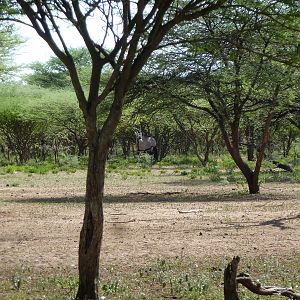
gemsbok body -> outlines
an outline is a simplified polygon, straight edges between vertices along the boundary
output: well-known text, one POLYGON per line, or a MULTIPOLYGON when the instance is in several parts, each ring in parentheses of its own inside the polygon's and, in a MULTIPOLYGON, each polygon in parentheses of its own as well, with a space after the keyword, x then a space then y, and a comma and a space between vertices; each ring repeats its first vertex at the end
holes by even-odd
POLYGON ((142 134, 141 132, 137 132, 136 134, 137 142, 137 151, 140 159, 140 152, 147 153, 152 156, 152 159, 154 162, 157 161, 158 157, 157 144, 155 138, 151 136, 147 136, 142 134))

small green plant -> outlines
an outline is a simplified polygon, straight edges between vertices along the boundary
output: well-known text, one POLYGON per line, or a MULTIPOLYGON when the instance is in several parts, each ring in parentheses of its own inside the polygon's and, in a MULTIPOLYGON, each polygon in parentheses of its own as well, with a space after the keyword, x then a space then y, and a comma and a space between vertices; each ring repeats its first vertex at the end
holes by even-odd
POLYGON ((128 178, 128 173, 126 172, 122 172, 121 175, 121 179, 123 180, 127 180, 128 178))
POLYGON ((79 282, 77 277, 76 277, 72 275, 71 276, 65 277, 58 277, 56 280, 61 288, 65 291, 67 295, 72 297, 72 299, 74 298, 76 293, 79 282))
POLYGON ((18 290, 20 290, 22 282, 22 278, 21 280, 20 276, 17 275, 13 275, 11 279, 11 281, 13 289, 18 290))
POLYGON ((237 181, 237 178, 235 174, 233 173, 232 173, 228 175, 227 174, 226 178, 228 182, 233 183, 237 181))
POLYGON ((190 174, 189 178, 192 179, 196 179, 197 177, 198 176, 194 173, 190 173, 190 174))
POLYGON ((206 172, 206 173, 210 174, 214 174, 219 173, 219 169, 217 160, 210 160, 205 170, 206 172))
POLYGON ((124 293, 127 289, 126 285, 122 283, 119 279, 117 279, 113 281, 109 281, 103 284, 102 283, 101 290, 104 296, 113 295, 117 294, 118 293, 124 293))
POLYGON ((225 173, 228 174, 232 174, 233 172, 237 167, 235 163, 231 157, 230 155, 223 155, 220 159, 220 168, 225 170, 225 173))
POLYGON ((205 174, 205 171, 201 168, 197 167, 193 167, 191 170, 191 176, 190 174, 191 179, 193 179, 197 178, 197 177, 201 179, 203 177, 201 176, 205 174))
POLYGON ((214 173, 210 175, 209 178, 212 182, 218 182, 222 180, 222 179, 221 175, 217 173, 214 173))
POLYGON ((160 166, 174 165, 178 166, 183 165, 181 166, 192 165, 198 165, 199 163, 199 162, 198 158, 194 155, 169 155, 166 157, 160 162, 157 164, 160 166))
POLYGON ((18 167, 14 165, 8 165, 4 167, 5 172, 8 173, 13 173, 17 171, 18 169, 18 167))

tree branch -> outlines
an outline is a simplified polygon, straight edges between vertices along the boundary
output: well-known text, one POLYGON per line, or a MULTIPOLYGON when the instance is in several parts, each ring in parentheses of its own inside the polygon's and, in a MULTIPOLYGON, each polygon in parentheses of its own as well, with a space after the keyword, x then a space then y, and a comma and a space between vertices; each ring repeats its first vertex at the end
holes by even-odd
POLYGON ((296 293, 292 289, 273 286, 264 286, 266 287, 260 286, 262 285, 258 283, 254 283, 251 278, 246 274, 242 273, 237 276, 236 281, 241 284, 249 290, 254 293, 258 295, 269 296, 273 295, 280 296, 284 296, 291 299, 296 300, 300 300, 300 294, 296 293))
POLYGON ((233 258, 233 260, 228 265, 224 272, 224 300, 239 300, 237 292, 237 284, 241 284, 254 294, 265 296, 273 296, 271 295, 279 296, 283 296, 295 300, 300 300, 300 294, 296 292, 289 288, 285 288, 273 286, 263 286, 259 283, 254 283, 249 275, 245 273, 242 273, 237 276, 238 263, 240 259, 238 256, 233 258))

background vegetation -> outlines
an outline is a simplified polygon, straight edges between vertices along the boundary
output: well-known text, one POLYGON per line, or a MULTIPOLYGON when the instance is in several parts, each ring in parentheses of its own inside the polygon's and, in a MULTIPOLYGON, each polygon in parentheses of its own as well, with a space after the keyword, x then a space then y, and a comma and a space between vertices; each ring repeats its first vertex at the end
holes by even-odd
MULTIPOLYGON (((227 180, 234 180, 233 171, 244 175, 246 182, 248 173, 260 172, 259 159, 263 159, 263 170, 268 172, 279 163, 289 165, 294 171, 294 178, 298 177, 299 135, 300 120, 299 115, 299 25, 296 18, 299 11, 292 5, 278 3, 262 13, 259 9, 254 10, 242 5, 240 9, 234 6, 212 14, 207 18, 176 27, 163 42, 165 46, 158 50, 148 63, 130 91, 126 101, 124 112, 110 149, 109 159, 112 165, 121 160, 123 165, 136 160, 136 143, 135 132, 139 130, 157 138, 159 164, 187 162, 205 172, 215 172, 214 180, 222 180, 220 171, 227 174, 227 180)), ((84 120, 78 106, 67 70, 56 57, 51 57, 46 63, 37 62, 27 66, 32 71, 22 76, 21 83, 12 81, 21 68, 13 64, 14 49, 21 43, 21 38, 12 34, 13 27, 7 24, 0 27, 1 53, 2 57, 0 99, 0 164, 4 166, 29 164, 32 171, 35 166, 47 166, 56 172, 64 162, 71 162, 72 167, 85 167, 87 144, 84 120)), ((71 49, 83 86, 88 87, 91 68, 91 60, 85 48, 71 49)), ((99 107, 99 123, 104 121, 110 104, 109 99, 99 107)), ((270 175, 261 175, 260 181, 266 180, 270 175)), ((109 78, 109 70, 104 70, 109 78)))
MULTIPOLYGON (((300 182, 299 154, 300 148, 299 63, 300 59, 299 34, 299 7, 292 1, 280 1, 261 10, 262 3, 249 1, 248 7, 243 1, 237 1, 235 5, 197 21, 176 27, 166 39, 133 85, 127 97, 122 118, 111 144, 107 172, 121 172, 125 181, 131 174, 130 167, 137 162, 135 131, 139 130, 156 138, 158 146, 158 166, 175 165, 175 171, 182 176, 188 176, 192 179, 203 178, 226 184, 230 182, 248 183, 250 192, 258 192, 260 188, 251 189, 251 183, 259 178, 259 183, 270 181, 287 181, 300 182)), ((13 33, 15 28, 8 24, 0 25, 0 164, 2 173, 19 171, 31 173, 36 172, 42 173, 63 171, 75 172, 77 168, 86 168, 87 144, 85 121, 76 101, 68 72, 58 59, 52 56, 46 63, 37 62, 28 66, 32 71, 16 81, 16 75, 21 69, 13 64, 14 48, 23 41, 13 33)), ((149 281, 179 298, 192 299, 206 293, 209 287, 205 277, 200 283, 187 273, 170 274, 170 270, 177 267, 177 262, 159 261, 155 266, 138 272, 134 281, 144 279, 147 292, 149 281)), ((90 84, 91 62, 85 48, 71 49, 83 87, 87 88, 90 84)), ((102 289, 107 295, 120 293, 120 299, 126 299, 126 283, 115 282, 103 283, 102 289)), ((99 124, 105 120, 111 101, 110 97, 99 106, 99 124)), ((63 283, 55 277, 54 282, 73 292, 73 278, 63 283)), ((152 166, 148 158, 141 162, 141 174, 152 166)), ((11 283, 17 290, 23 282, 14 276, 11 283)), ((102 70, 109 77, 109 70, 102 70)))

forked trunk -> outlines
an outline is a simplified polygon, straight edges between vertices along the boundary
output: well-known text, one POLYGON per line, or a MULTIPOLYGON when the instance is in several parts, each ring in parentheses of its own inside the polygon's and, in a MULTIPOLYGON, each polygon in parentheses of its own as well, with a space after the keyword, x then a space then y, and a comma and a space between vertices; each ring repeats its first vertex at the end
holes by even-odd
POLYGON ((77 300, 99 299, 98 291, 99 269, 100 252, 103 233, 103 199, 105 168, 107 149, 100 149, 99 144, 96 148, 89 150, 89 161, 86 185, 85 210, 83 224, 80 235, 79 252, 79 286, 76 298, 77 300))
MULTIPOLYGON (((232 125, 232 143, 230 140, 224 124, 223 122, 219 122, 220 126, 221 132, 225 142, 227 148, 231 156, 236 164, 243 174, 246 179, 248 185, 249 193, 250 194, 257 194, 260 192, 259 181, 258 181, 261 162, 261 158, 257 164, 256 165, 255 171, 252 171, 247 163, 244 162, 240 153, 239 148, 239 141, 238 143, 239 137, 238 130, 238 126, 234 127, 232 125)), ((264 152, 264 147, 263 150, 264 152)))
POLYGON ((247 181, 249 192, 249 194, 259 194, 260 192, 260 190, 258 176, 255 172, 248 173, 250 174, 245 175, 247 181))

